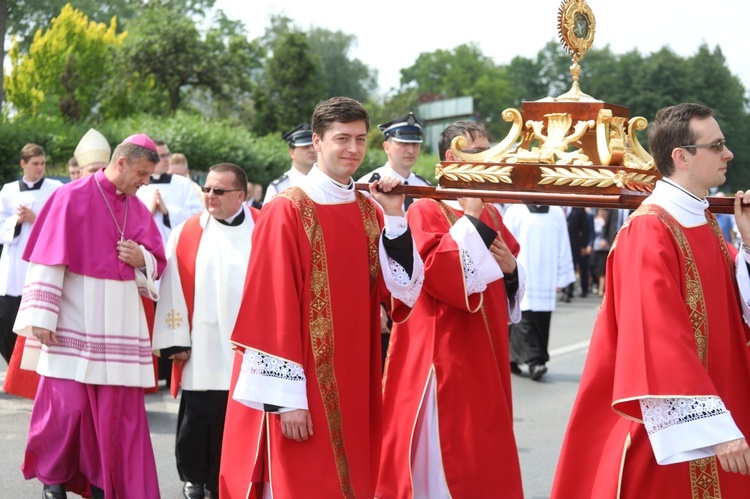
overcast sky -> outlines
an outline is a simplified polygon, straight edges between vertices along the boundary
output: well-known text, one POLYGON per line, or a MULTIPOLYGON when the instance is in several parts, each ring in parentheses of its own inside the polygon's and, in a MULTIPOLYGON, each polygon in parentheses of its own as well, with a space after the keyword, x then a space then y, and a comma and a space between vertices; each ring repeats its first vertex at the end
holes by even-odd
MULTIPOLYGON (((357 2, 333 0, 254 0, 247 2, 219 0, 215 3, 229 18, 244 21, 251 39, 261 36, 269 25, 270 15, 285 14, 304 30, 315 26, 356 36, 357 44, 349 55, 378 71, 381 94, 399 85, 400 69, 411 66, 421 53, 443 49, 450 50, 463 43, 475 42, 484 54, 499 64, 507 64, 516 54, 533 58, 548 41, 557 40, 557 15, 561 0, 484 1, 467 3, 411 1, 385 2, 357 2), (451 8, 438 8, 439 3, 451 8)), ((750 90, 750 26, 750 2, 746 0, 679 1, 647 0, 616 1, 610 0, 587 0, 597 21, 594 48, 604 48, 607 44, 616 55, 635 49, 647 55, 666 45, 682 57, 693 55, 703 42, 711 48, 720 45, 731 72, 739 76, 746 88, 750 90)), ((586 92, 584 80, 581 89, 586 92)))

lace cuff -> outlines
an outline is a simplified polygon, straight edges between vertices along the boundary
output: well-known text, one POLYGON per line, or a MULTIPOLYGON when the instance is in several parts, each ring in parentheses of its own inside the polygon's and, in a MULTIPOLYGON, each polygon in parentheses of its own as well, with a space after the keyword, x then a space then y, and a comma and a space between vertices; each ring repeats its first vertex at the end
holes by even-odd
POLYGON ((279 357, 273 356, 257 350, 247 348, 244 353, 239 377, 232 396, 234 400, 254 409, 263 410, 266 404, 293 409, 308 409, 306 390, 306 377, 302 365, 279 357))
POLYGON ((648 398, 639 400, 644 422, 656 462, 661 465, 679 463, 712 456, 716 453, 713 448, 716 444, 742 438, 742 433, 719 397, 697 397, 695 398, 668 398, 664 399, 648 398))
POLYGON ((526 291, 526 276, 522 265, 517 261, 518 276, 519 284, 518 288, 514 296, 508 296, 508 313, 509 323, 520 323, 522 316, 522 312, 520 306, 526 291))
POLYGON ((288 381, 306 381, 304 371, 301 365, 289 361, 281 358, 271 356, 256 350, 249 349, 245 351, 241 368, 241 373, 246 374, 270 377, 288 381))
POLYGON ((643 417, 644 425, 649 435, 669 428, 673 426, 687 423, 702 419, 719 416, 728 412, 722 400, 714 397, 704 398, 647 398, 639 400, 643 417))
POLYGON ((466 247, 458 243, 459 250, 461 257, 461 263, 464 270, 464 276, 467 295, 483 292, 487 287, 487 283, 483 280, 478 267, 475 263, 466 247))
POLYGON ((413 257, 413 267, 411 277, 402 265, 388 255, 386 251, 382 239, 379 244, 379 256, 382 267, 382 273, 386 287, 391 294, 392 298, 397 299, 409 307, 413 307, 421 291, 424 281, 424 264, 414 244, 412 249, 413 257))

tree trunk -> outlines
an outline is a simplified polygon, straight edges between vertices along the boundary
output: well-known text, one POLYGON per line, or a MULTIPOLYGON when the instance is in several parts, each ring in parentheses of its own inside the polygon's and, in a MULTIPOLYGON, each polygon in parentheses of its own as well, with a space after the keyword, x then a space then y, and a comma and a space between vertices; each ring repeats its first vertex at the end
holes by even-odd
POLYGON ((4 44, 7 30, 8 13, 8 5, 7 0, 0 0, 0 111, 2 111, 4 99, 4 85, 3 87, 4 74, 2 70, 6 52, 4 44))

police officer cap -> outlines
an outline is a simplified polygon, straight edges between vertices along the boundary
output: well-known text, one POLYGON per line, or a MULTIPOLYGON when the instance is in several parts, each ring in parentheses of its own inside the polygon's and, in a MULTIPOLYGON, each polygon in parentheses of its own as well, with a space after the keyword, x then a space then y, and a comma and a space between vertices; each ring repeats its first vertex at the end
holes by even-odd
POLYGON ((290 131, 282 135, 283 139, 288 142, 290 147, 298 147, 312 145, 312 127, 311 123, 302 123, 290 131))
POLYGON ((383 131, 384 140, 391 138, 396 141, 410 143, 423 143, 422 125, 419 119, 411 112, 408 114, 398 118, 388 123, 378 125, 378 128, 383 131))

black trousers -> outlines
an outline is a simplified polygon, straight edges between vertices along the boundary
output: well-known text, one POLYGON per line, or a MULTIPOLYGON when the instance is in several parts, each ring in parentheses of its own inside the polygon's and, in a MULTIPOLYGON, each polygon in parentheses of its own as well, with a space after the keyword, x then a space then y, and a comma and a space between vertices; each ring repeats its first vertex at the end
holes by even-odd
POLYGON ((13 327, 20 307, 21 297, 2 295, 0 298, 0 353, 9 365, 15 344, 17 336, 13 331, 13 327))
POLYGON ((182 390, 178 414, 175 450, 177 470, 181 480, 199 484, 204 484, 213 497, 218 497, 218 484, 222 443, 228 397, 228 391, 188 391, 182 390))
MULTIPOLYGON (((588 287, 590 276, 590 260, 589 255, 581 255, 579 249, 574 249, 572 254, 573 258, 574 268, 578 269, 579 279, 580 277, 581 293, 582 296, 587 296, 589 291, 588 287)), ((565 289, 565 294, 569 297, 573 297, 575 286, 575 282, 568 285, 565 289)))
POLYGON ((544 364, 549 361, 548 347, 551 318, 551 312, 535 311, 522 311, 522 318, 519 324, 510 324, 510 361, 520 364, 537 365, 544 364))

